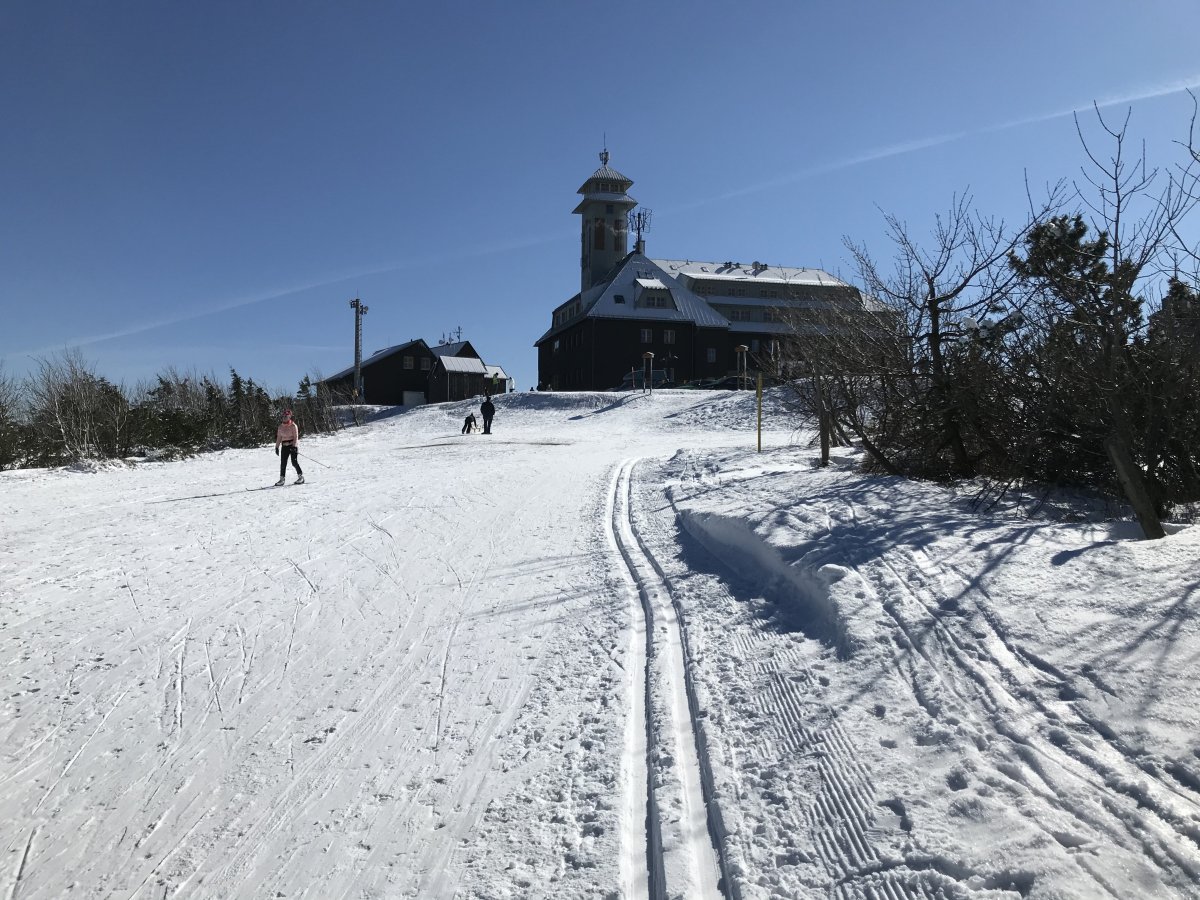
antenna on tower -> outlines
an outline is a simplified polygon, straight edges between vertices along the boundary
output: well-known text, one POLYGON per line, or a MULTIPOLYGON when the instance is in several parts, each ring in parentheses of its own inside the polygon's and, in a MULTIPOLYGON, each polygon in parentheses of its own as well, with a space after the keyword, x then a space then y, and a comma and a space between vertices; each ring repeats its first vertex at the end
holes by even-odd
POLYGON ((645 208, 640 208, 635 212, 631 210, 627 215, 629 227, 636 235, 635 252, 644 254, 645 250, 644 236, 650 229, 652 210, 645 208))
POLYGON ((361 365, 362 325, 362 318, 368 311, 367 305, 363 304, 358 297, 349 301, 349 306, 354 309, 355 319, 354 378, 352 388, 353 403, 357 404, 362 402, 363 386, 361 365))

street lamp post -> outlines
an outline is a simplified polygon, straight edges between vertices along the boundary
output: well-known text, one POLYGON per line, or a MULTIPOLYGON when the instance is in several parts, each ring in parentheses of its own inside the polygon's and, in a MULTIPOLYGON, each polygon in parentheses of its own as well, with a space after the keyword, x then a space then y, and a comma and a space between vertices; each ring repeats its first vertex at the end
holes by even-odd
POLYGON ((737 368, 738 390, 742 390, 746 384, 748 379, 747 360, 747 354, 749 347, 744 344, 740 344, 734 349, 737 354, 737 368))
POLYGON ((644 374, 643 393, 649 390, 652 395, 652 377, 654 353, 650 351, 643 352, 644 368, 644 374))

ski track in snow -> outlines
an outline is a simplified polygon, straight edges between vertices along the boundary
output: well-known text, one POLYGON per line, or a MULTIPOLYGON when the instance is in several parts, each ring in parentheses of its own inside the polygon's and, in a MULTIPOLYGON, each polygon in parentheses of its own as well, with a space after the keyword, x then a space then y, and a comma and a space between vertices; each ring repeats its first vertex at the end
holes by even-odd
MULTIPOLYGON (((842 456, 829 471, 812 469, 809 435, 774 406, 764 454, 753 454, 749 397, 679 391, 652 395, 515 395, 499 404, 496 440, 456 434, 469 403, 426 407, 320 439, 322 467, 302 490, 243 490, 275 465, 269 453, 231 450, 174 463, 80 472, 0 473, 10 530, 0 548, 0 841, 5 898, 356 898, 769 900, 788 896, 850 900, 1076 900, 1200 896, 1200 747, 1184 738, 1168 750, 1126 709, 1155 704, 1186 723, 1195 704, 1177 681, 1137 698, 1138 661, 1112 639, 1079 665, 1021 619, 1023 597, 1048 570, 1024 525, 973 518, 921 519, 937 489, 857 476, 842 456), (999 578, 1002 562, 1025 552, 1032 577, 999 578)), ((1164 598, 1163 660, 1195 630, 1184 595, 1164 598)), ((1079 604, 1082 634, 1107 623, 1107 608, 1079 604)))
POLYGON ((636 869, 636 882, 647 881, 647 895, 655 900, 671 896, 711 900, 725 896, 719 858, 709 833, 703 745, 697 731, 687 673, 688 665, 686 642, 674 602, 656 564, 637 535, 631 512, 633 460, 623 464, 613 484, 613 540, 620 552, 641 602, 635 632, 646 633, 645 668, 632 687, 635 692, 644 683, 648 762, 628 760, 627 777, 639 779, 646 769, 648 800, 637 799, 628 814, 630 819, 647 812, 646 832, 638 848, 625 848, 623 859, 646 854, 645 875, 636 869))

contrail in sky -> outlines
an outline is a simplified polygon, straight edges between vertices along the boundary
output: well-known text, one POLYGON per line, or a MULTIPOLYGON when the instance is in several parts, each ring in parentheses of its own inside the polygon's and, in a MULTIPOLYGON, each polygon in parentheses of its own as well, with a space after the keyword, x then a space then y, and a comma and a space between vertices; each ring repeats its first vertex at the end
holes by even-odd
POLYGON ((428 257, 397 262, 373 268, 365 268, 327 277, 310 283, 278 289, 270 293, 239 297, 177 314, 126 326, 109 332, 67 339, 45 347, 19 351, 0 355, 16 357, 45 355, 68 347, 80 347, 129 336, 244 307, 280 299, 314 289, 331 287, 351 281, 418 267, 493 255, 524 247, 543 245, 558 240, 558 235, 543 235, 501 242, 478 249, 472 252, 436 254, 428 257))
MULTIPOLYGON (((766 181, 670 208, 667 213, 681 212, 710 204, 788 185, 817 176, 852 168, 863 164, 940 146, 980 134, 994 133, 1065 117, 1092 108, 1092 102, 1083 105, 966 130, 945 133, 883 146, 837 160, 819 164, 766 181)), ((1095 101, 1097 106, 1103 109, 1167 96, 1189 90, 1200 89, 1200 75, 1122 94, 1112 95, 1095 101)))
MULTIPOLYGON (((268 294, 236 298, 174 316, 126 326, 110 332, 65 340, 50 347, 16 352, 10 356, 34 356, 70 346, 82 346, 128 336, 243 307, 280 299, 315 288, 330 287, 352 280, 376 276, 419 266, 490 255, 514 249, 545 244, 558 240, 558 235, 525 238, 497 244, 468 253, 448 253, 418 260, 409 260, 334 276, 311 283, 278 290, 268 294)), ((863 164, 940 146, 980 134, 994 133, 1065 117, 1090 108, 1091 102, 1066 109, 1006 121, 992 125, 951 132, 890 144, 837 160, 826 162, 768 180, 670 208, 666 213, 677 213, 723 201, 788 185, 817 176, 852 168, 863 164)), ((1101 108, 1130 104, 1200 88, 1200 74, 1191 77, 1100 99, 1094 102, 1101 108)))

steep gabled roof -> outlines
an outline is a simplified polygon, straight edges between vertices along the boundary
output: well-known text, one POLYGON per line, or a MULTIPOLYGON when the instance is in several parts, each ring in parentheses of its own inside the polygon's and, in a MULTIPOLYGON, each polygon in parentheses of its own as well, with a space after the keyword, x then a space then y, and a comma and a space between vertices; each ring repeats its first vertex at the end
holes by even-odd
POLYGON ((459 341, 437 345, 431 348, 433 353, 439 357, 456 356, 466 353, 470 356, 479 359, 479 355, 469 341, 463 340, 459 341))
MULTIPOLYGON (((364 368, 398 352, 418 346, 428 352, 430 349, 423 339, 415 339, 402 344, 380 350, 363 360, 361 364, 364 368)), ((351 366, 323 379, 323 382, 330 382, 352 374, 355 366, 351 366)))
POLYGON ((627 319, 644 321, 691 322, 700 327, 729 327, 729 321, 716 312, 701 298, 654 261, 635 251, 627 255, 614 269, 606 282, 592 287, 580 295, 580 310, 577 315, 551 328, 534 343, 539 344, 546 339, 585 318, 627 319), (668 291, 672 302, 671 308, 637 306, 637 299, 645 290, 668 291))

